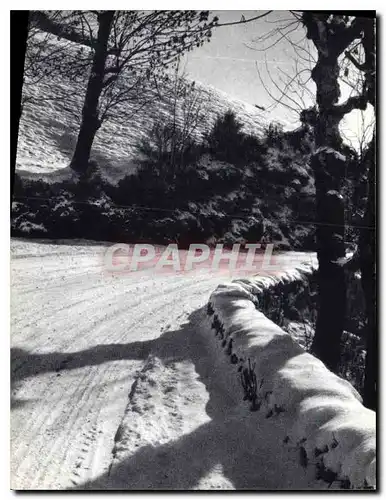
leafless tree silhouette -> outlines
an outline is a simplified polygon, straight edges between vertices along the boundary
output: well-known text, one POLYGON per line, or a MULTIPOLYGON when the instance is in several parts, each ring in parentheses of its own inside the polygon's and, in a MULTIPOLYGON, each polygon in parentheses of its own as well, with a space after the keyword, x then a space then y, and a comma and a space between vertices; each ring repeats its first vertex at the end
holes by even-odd
POLYGON ((81 172, 87 170, 92 145, 97 132, 113 107, 137 98, 139 94, 139 87, 143 88, 145 82, 158 75, 181 54, 203 44, 205 40, 210 40, 212 28, 217 24, 218 18, 209 19, 209 11, 86 11, 59 12, 33 11, 30 17, 39 29, 88 48, 92 56, 92 60, 82 113, 82 118, 77 142, 71 164, 74 170, 81 172))
MULTIPOLYGON (((302 112, 303 119, 312 118, 316 149, 311 162, 315 176, 317 215, 317 246, 319 265, 319 311, 315 336, 312 349, 332 370, 337 371, 340 353, 340 343, 344 325, 346 301, 345 268, 343 264, 346 250, 344 241, 345 229, 344 203, 342 193, 346 159, 343 153, 341 128, 344 117, 356 109, 363 113, 369 105, 375 107, 375 23, 373 18, 335 14, 291 11, 289 18, 275 23, 274 27, 254 40, 254 49, 264 52, 284 39, 294 54, 293 74, 281 70, 278 82, 270 73, 266 59, 264 64, 269 81, 265 81, 257 65, 257 70, 260 82, 273 101, 273 107, 279 104, 296 113, 302 112), (348 96, 342 99, 342 86, 349 88, 348 96), (302 26, 304 35, 295 40, 293 34, 301 32, 302 26), (311 79, 315 86, 315 94, 309 90, 311 79), (314 112, 306 114, 307 108, 314 112)), ((361 236, 362 281, 366 296, 369 329, 368 348, 366 367, 365 400, 370 407, 375 407, 375 323, 374 319, 375 239, 373 233, 361 236)), ((372 139, 365 157, 370 164, 368 204, 365 221, 369 227, 375 226, 374 191, 374 158, 369 160, 370 151, 374 150, 374 137, 371 124, 363 129, 359 141, 362 157, 371 133, 372 139)))

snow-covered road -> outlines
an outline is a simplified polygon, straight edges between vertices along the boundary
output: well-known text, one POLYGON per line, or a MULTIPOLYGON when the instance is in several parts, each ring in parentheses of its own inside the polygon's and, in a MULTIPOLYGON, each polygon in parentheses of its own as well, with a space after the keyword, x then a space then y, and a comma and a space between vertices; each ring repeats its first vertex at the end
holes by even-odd
MULTIPOLYGON (((253 489, 300 487, 312 487, 306 472, 292 456, 280 457, 269 438, 269 421, 256 425, 256 415, 240 409, 241 389, 236 379, 227 376, 226 359, 218 355, 212 336, 208 335, 207 320, 203 311, 211 293, 225 278, 205 272, 174 276, 151 273, 144 275, 130 273, 114 276, 104 271, 102 259, 107 246, 82 243, 61 245, 13 239, 11 246, 12 382, 11 409, 11 485, 13 489, 54 489, 94 487, 143 488, 222 488, 253 489)), ((289 256, 282 256, 283 266, 289 256)))

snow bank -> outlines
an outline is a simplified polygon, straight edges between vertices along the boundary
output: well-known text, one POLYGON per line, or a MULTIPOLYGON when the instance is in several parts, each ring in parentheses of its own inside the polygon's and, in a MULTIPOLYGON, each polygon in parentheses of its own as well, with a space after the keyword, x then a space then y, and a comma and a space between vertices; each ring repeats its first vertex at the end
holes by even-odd
MULTIPOLYGON (((150 355, 136 378, 129 395, 129 401, 114 440, 113 457, 108 476, 95 486, 102 489, 124 489, 137 490, 160 489, 184 489, 189 481, 190 471, 193 465, 191 456, 184 451, 182 437, 186 438, 202 426, 208 425, 211 420, 205 412, 205 407, 209 397, 192 364, 184 360, 177 361, 163 360, 156 356, 150 355)), ((224 488, 223 479, 220 488, 224 488)), ((200 483, 195 486, 200 489, 200 483)))
POLYGON ((316 477, 331 484, 339 480, 342 488, 373 488, 376 483, 376 460, 375 413, 365 408, 358 393, 351 385, 328 370, 322 362, 307 352, 278 326, 258 311, 259 302, 269 287, 295 279, 301 279, 315 267, 315 263, 296 266, 296 270, 279 273, 274 277, 260 277, 238 280, 226 285, 221 285, 212 293, 208 306, 208 312, 215 334, 238 373, 245 392, 245 400, 251 401, 251 410, 265 414, 266 418, 274 418, 280 414, 286 417, 284 427, 282 419, 278 419, 278 438, 282 439, 283 446, 299 446, 300 459, 305 466, 313 464, 316 477))

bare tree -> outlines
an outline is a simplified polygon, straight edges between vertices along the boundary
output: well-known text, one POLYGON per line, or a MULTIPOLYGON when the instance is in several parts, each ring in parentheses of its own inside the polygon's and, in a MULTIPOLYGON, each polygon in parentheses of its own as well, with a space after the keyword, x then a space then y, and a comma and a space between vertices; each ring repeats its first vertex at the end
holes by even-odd
MULTIPOLYGON (((312 77, 312 71, 317 61, 317 50, 312 40, 308 39, 303 28, 301 12, 290 11, 287 18, 272 21, 267 18, 266 22, 268 26, 274 25, 264 33, 255 38, 247 46, 256 52, 264 54, 264 63, 262 67, 256 62, 256 69, 260 83, 272 101, 271 105, 265 109, 272 111, 279 106, 286 108, 294 122, 298 122, 300 113, 304 115, 306 110, 316 110, 316 90, 312 77), (268 59, 269 49, 279 45, 286 48, 286 55, 292 64, 289 70, 284 70, 278 65, 275 76, 270 69, 268 59)), ((339 66, 339 85, 342 92, 338 102, 342 101, 343 95, 347 98, 360 94, 365 81, 365 75, 357 61, 363 61, 364 51, 361 40, 356 39, 350 45, 338 58, 339 66)), ((343 117, 340 126, 341 135, 346 143, 358 151, 360 156, 371 140, 375 119, 374 113, 367 109, 366 111, 353 109, 360 115, 360 123, 355 133, 347 128, 347 115, 343 117)))
POLYGON ((342 103, 338 103, 341 92, 338 81, 340 72, 339 58, 355 40, 362 40, 364 30, 373 29, 373 22, 363 18, 304 12, 302 16, 302 21, 306 29, 308 38, 313 41, 318 53, 318 59, 312 71, 312 77, 316 85, 316 95, 318 114, 315 129, 316 151, 311 161, 315 176, 317 212, 317 236, 319 268, 319 312, 312 349, 331 369, 337 370, 340 357, 340 342, 345 320, 346 300, 345 271, 339 261, 345 257, 344 231, 345 227, 343 197, 341 193, 344 176, 345 157, 338 152, 342 142, 339 125, 344 116, 354 109, 365 110, 370 98, 367 78, 359 94, 352 95, 342 103))
MULTIPOLYGON (((342 152, 341 122, 353 110, 365 111, 369 103, 374 107, 375 95, 375 28, 374 19, 332 14, 328 13, 298 12, 291 11, 291 16, 267 34, 258 38, 257 42, 269 41, 271 47, 284 38, 295 51, 296 61, 293 75, 283 74, 284 78, 277 81, 270 75, 267 63, 266 67, 270 85, 265 84, 259 71, 259 77, 275 105, 282 104, 296 113, 303 109, 302 116, 305 121, 309 120, 314 130, 316 149, 311 162, 315 177, 317 213, 317 248, 319 264, 319 309, 315 335, 312 349, 332 370, 337 371, 340 355, 340 341, 344 325, 346 302, 345 268, 342 264, 345 260, 345 221, 342 191, 346 159, 342 152), (306 112, 305 91, 310 77, 315 85, 315 104, 306 112), (311 45, 304 46, 304 40, 295 41, 289 36, 304 25, 306 39, 311 45), (341 87, 342 83, 350 89, 348 97, 342 101, 341 87)), ((375 296, 374 239, 375 212, 374 205, 374 135, 365 157, 370 164, 368 204, 365 220, 369 230, 362 233, 360 246, 362 281, 366 297, 369 330, 368 349, 366 365, 365 402, 373 408, 375 403, 375 336, 374 303, 375 296)), ((363 152, 368 135, 368 131, 360 146, 363 152)))
POLYGON ((264 63, 261 69, 256 61, 256 69, 260 83, 271 100, 271 105, 265 109, 272 112, 279 106, 285 107, 297 122, 302 111, 315 105, 315 91, 310 87, 312 66, 316 63, 316 52, 311 42, 306 38, 299 15, 289 12, 287 18, 271 20, 266 17, 266 22, 269 27, 266 32, 256 37, 246 46, 255 51, 264 55, 264 63), (270 49, 279 45, 287 48, 286 56, 292 67, 287 72, 278 65, 277 70, 278 74, 273 75, 269 67, 269 62, 267 58, 270 49))
POLYGON ((209 19, 209 11, 89 11, 85 13, 74 11, 73 16, 62 14, 60 22, 49 12, 37 12, 32 16, 40 29, 76 43, 90 47, 92 54, 92 63, 82 113, 82 119, 77 142, 71 164, 72 169, 83 173, 87 168, 93 142, 96 134, 103 122, 108 117, 112 107, 134 97, 133 93, 145 79, 149 80, 183 53, 203 44, 205 40, 211 38, 211 29, 217 24, 217 18, 209 19), (101 114, 100 101, 103 96, 107 97, 107 102, 101 114), (128 86, 122 83, 126 78, 131 82, 128 86))
POLYGON ((194 82, 187 79, 185 70, 180 71, 180 61, 177 62, 171 85, 169 94, 166 98, 169 102, 169 107, 172 111, 171 128, 171 145, 170 165, 175 175, 184 165, 186 154, 195 142, 198 125, 203 123, 204 119, 203 107, 204 101, 203 91, 198 88, 194 82))
POLYGON ((163 169, 163 175, 168 176, 173 179, 180 173, 186 165, 192 152, 197 145, 198 127, 203 125, 205 118, 203 108, 206 96, 204 91, 191 80, 187 78, 185 70, 181 68, 179 59, 175 65, 174 73, 167 75, 162 79, 162 85, 157 87, 158 95, 160 102, 166 109, 167 113, 160 113, 159 121, 155 123, 150 133, 150 138, 139 143, 139 152, 156 164, 158 169, 163 169))
MULTIPOLYGON (((63 38, 58 41, 57 36, 47 32, 42 31, 38 21, 39 13, 32 12, 29 17, 29 23, 27 37, 27 44, 24 64, 22 106, 31 101, 67 100, 71 97, 67 94, 62 96, 59 91, 53 96, 43 95, 36 91, 38 84, 50 78, 55 78, 59 77, 74 80, 80 80, 84 79, 84 74, 88 72, 91 64, 91 58, 90 51, 80 49, 74 53, 73 47, 73 43, 63 38)), ((69 19, 75 20, 77 16, 55 11, 52 15, 53 22, 62 22, 69 19)))

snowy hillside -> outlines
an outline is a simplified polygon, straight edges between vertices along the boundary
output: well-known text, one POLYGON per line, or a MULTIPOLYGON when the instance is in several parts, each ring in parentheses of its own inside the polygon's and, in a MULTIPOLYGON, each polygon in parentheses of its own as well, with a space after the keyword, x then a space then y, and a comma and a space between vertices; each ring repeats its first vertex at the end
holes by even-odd
MULTIPOLYGON (((28 92, 32 97, 25 105, 20 123, 16 166, 18 173, 27 176, 31 174, 57 174, 62 171, 62 176, 54 175, 55 179, 67 179, 71 173, 63 170, 69 165, 76 142, 86 82, 77 83, 58 79, 49 78, 41 80, 38 84, 28 88, 28 92)), ((164 121, 171 116, 171 104, 161 99, 154 89, 154 98, 150 98, 146 105, 137 110, 134 104, 128 103, 118 106, 112 110, 110 119, 104 123, 98 133, 93 147, 92 158, 98 161, 102 172, 109 180, 113 182, 126 175, 135 172, 137 168, 136 161, 138 154, 135 147, 141 139, 147 137, 155 121, 164 121)), ((243 123, 245 132, 259 135, 273 117, 253 106, 233 98, 214 88, 201 85, 197 82, 196 91, 199 95, 206 120, 199 124, 197 131, 199 135, 208 130, 218 116, 230 109, 234 111, 239 120, 243 123)), ((44 175, 45 180, 52 177, 44 175)))
MULTIPOLYGON (((108 117, 96 135, 91 156, 97 166, 96 177, 78 183, 78 177, 69 167, 76 143, 87 79, 87 72, 76 78, 46 76, 32 86, 27 79, 22 93, 26 98, 20 123, 16 166, 17 180, 15 184, 12 220, 12 231, 15 236, 29 235, 34 237, 81 238, 122 241, 143 240, 165 244, 176 240, 185 246, 193 239, 228 244, 259 239, 264 230, 279 248, 313 249, 311 220, 313 216, 314 183, 309 164, 309 154, 312 144, 305 129, 286 134, 275 123, 274 117, 259 109, 197 82, 192 85, 189 98, 178 96, 178 107, 173 102, 173 74, 166 80, 145 84, 143 101, 121 103, 110 109, 108 117), (168 158, 157 164, 168 131, 166 127, 175 120, 180 124, 185 101, 193 103, 193 115, 197 109, 198 122, 189 139, 194 138, 193 153, 177 173, 173 172, 168 158), (233 128, 220 130, 211 145, 207 138, 228 112, 233 117, 233 128), (154 126, 159 127, 158 136, 154 137, 154 126), (151 153, 146 156, 145 150, 153 147, 151 153), (129 209, 141 206, 140 212, 129 209)), ((71 43, 65 47, 72 58, 74 47, 71 43)), ((61 43, 54 38, 51 42, 54 48, 61 43)))

